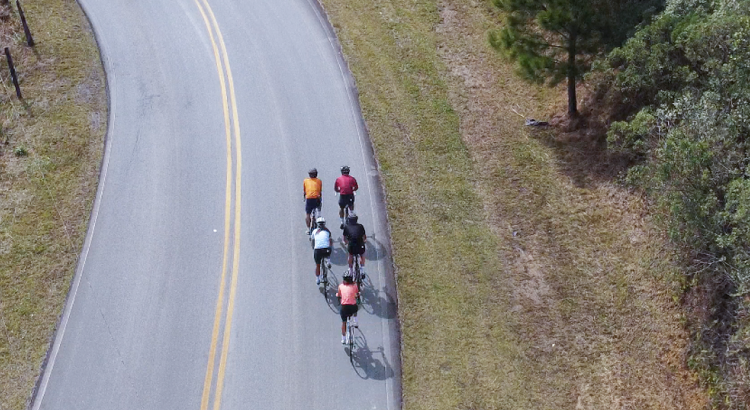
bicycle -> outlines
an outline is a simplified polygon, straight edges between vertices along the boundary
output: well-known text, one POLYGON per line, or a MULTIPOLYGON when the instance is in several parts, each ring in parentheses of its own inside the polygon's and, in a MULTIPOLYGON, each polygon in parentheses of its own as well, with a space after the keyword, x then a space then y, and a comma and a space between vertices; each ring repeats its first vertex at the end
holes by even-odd
POLYGON ((345 338, 346 344, 349 349, 348 353, 351 361, 353 356, 354 342, 354 330, 352 330, 356 327, 354 324, 354 316, 348 316, 346 323, 346 333, 345 338))
POLYGON ((311 217, 310 226, 308 232, 308 238, 310 242, 312 247, 314 248, 313 234, 314 230, 318 228, 317 221, 318 217, 320 216, 321 210, 320 208, 313 208, 312 212, 311 213, 311 217))
POLYGON ((326 296, 325 291, 327 287, 328 283, 328 278, 327 278, 329 270, 330 260, 329 262, 329 257, 326 257, 321 260, 321 262, 320 281, 323 286, 324 292, 324 296, 326 296))
MULTIPOLYGON (((353 274, 353 278, 358 287, 361 293, 361 291, 363 280, 361 275, 361 271, 359 261, 359 255, 355 255, 353 259, 354 259, 354 263, 353 267, 354 271, 353 274)), ((359 294, 358 297, 359 299, 359 294)))

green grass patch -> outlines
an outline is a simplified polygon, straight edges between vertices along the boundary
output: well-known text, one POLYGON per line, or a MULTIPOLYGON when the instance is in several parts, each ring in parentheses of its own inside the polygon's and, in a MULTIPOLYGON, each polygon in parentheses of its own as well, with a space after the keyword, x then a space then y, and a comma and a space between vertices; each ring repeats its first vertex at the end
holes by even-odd
POLYGON ((5 8, 10 17, 0 22, 0 38, 10 47, 19 76, 24 101, 18 101, 7 75, 3 75, 3 88, 0 93, 0 115, 2 130, 0 152, 0 395, 0 410, 24 409, 37 378, 64 302, 83 242, 88 218, 95 193, 106 125, 106 96, 104 75, 92 31, 77 3, 63 0, 40 0, 24 4, 27 19, 37 44, 33 49, 26 47, 17 11, 5 8))

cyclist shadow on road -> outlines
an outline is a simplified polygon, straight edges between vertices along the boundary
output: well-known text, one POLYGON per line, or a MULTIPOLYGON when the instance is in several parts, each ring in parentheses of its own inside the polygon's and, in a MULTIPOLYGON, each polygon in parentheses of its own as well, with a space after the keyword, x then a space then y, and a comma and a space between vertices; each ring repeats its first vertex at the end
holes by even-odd
POLYGON ((328 284, 325 288, 321 287, 319 289, 320 293, 324 296, 325 300, 331 311, 338 314, 339 313, 340 305, 336 295, 339 284, 338 280, 336 276, 333 272, 329 272, 328 277, 328 284))
POLYGON ((386 255, 386 249, 379 240, 378 242, 375 234, 371 235, 373 236, 368 235, 366 243, 365 255, 365 259, 369 261, 379 260, 383 259, 386 255))
MULTIPOLYGON (((368 236, 365 248, 365 259, 369 261, 382 260, 386 255, 386 249, 374 236, 368 236)), ((332 264, 339 266, 348 266, 348 253, 341 237, 335 241, 330 258, 332 264)))
POLYGON ((355 336, 355 345, 354 352, 351 358, 351 364, 358 376, 363 379, 384 380, 394 377, 395 373, 388 361, 383 347, 381 346, 373 351, 368 347, 366 338, 361 330, 357 329, 355 336))
POLYGON ((348 263, 348 256, 347 252, 344 247, 343 241, 339 241, 340 246, 333 246, 330 258, 331 264, 338 266, 342 266, 347 267, 348 263))
POLYGON ((395 319, 397 315, 397 306, 394 298, 387 292, 385 288, 381 289, 375 289, 370 281, 368 276, 361 290, 361 308, 368 313, 384 319, 395 319))

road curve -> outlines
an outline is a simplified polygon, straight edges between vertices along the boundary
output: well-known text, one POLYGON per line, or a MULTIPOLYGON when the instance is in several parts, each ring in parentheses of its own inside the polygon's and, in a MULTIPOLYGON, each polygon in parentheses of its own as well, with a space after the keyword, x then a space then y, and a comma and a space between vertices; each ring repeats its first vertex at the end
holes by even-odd
MULTIPOLYGON (((401 405, 399 340, 395 289, 384 203, 376 165, 359 110, 354 85, 325 16, 315 0, 79 0, 96 31, 108 80, 110 121, 99 187, 86 241, 68 300, 32 404, 34 409, 399 409, 401 405), (360 311, 360 329, 352 361, 339 342, 338 307, 331 288, 323 294, 314 283, 312 254, 304 230, 301 184, 308 168, 317 167, 324 184, 324 217, 338 221, 332 186, 341 165, 348 164, 360 183, 356 209, 368 232, 367 265, 369 276, 360 311)), ((346 266, 344 250, 338 245, 332 257, 337 280, 346 266)))

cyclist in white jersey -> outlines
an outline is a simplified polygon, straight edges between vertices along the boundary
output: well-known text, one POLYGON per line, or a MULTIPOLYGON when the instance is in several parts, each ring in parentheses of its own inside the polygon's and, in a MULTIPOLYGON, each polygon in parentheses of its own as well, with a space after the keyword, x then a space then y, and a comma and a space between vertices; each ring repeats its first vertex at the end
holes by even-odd
MULTIPOLYGON (((312 235, 313 239, 314 254, 314 258, 316 265, 315 276, 316 274, 316 284, 320 285, 320 267, 321 261, 325 258, 330 257, 332 249, 331 233, 326 227, 326 222, 323 217, 319 217, 316 221, 318 225, 317 229, 313 231, 312 235)), ((330 270, 330 263, 328 267, 330 270)))

